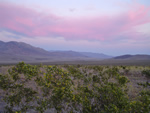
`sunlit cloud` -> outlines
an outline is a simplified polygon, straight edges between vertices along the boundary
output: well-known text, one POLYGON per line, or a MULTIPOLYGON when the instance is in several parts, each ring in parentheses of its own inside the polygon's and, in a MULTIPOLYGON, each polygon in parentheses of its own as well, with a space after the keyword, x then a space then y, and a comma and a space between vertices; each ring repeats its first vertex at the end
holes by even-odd
MULTIPOLYGON (((122 14, 116 15, 113 17, 109 16, 104 16, 98 15, 97 17, 73 18, 63 18, 53 14, 49 14, 49 15, 39 13, 34 10, 28 8, 22 7, 15 5, 9 4, 0 4, 0 13, 1 29, 5 28, 14 31, 21 33, 25 35, 34 37, 35 36, 55 36, 64 37, 65 39, 72 40, 80 40, 84 39, 91 40, 111 40, 116 37, 121 33, 122 33, 127 30, 129 31, 133 31, 135 26, 145 24, 149 22, 150 22, 150 18, 149 17, 150 15, 149 8, 143 6, 139 7, 139 6, 133 11, 129 11, 122 14)), ((126 32, 126 34, 130 34, 130 32, 126 32)))
POLYGON ((6 41, 4 42, 13 41, 24 42, 32 45, 36 47, 39 47, 44 48, 48 50, 66 50, 83 51, 89 51, 102 53, 114 55, 118 54, 118 52, 121 54, 129 53, 134 54, 134 53, 143 52, 143 53, 147 52, 149 53, 150 44, 149 46, 150 39, 137 41, 133 39, 129 40, 125 38, 123 39, 125 40, 109 42, 97 41, 79 40, 67 40, 63 37, 34 37, 34 38, 18 35, 9 32, 1 31, 0 34, 1 40, 6 41), (16 38, 16 37, 20 37, 21 38, 16 38))
MULTIPOLYGON (((150 31, 149 33, 150 25, 150 6, 147 6, 134 1, 128 3, 120 4, 120 2, 117 3, 126 10, 117 11, 115 14, 111 12, 105 14, 99 13, 93 13, 96 15, 86 15, 75 17, 58 15, 54 11, 50 10, 46 10, 41 12, 36 10, 33 8, 7 2, 0 2, 0 40, 6 41, 10 41, 12 40, 17 41, 21 41, 26 42, 30 44, 37 45, 44 48, 49 49, 67 49, 68 48, 73 50, 90 51, 105 51, 105 50, 109 51, 109 48, 114 49, 121 48, 144 48, 149 48, 150 36, 150 31)), ((94 11, 98 10, 96 5, 92 4, 85 7, 82 9, 89 11, 94 11)), ((70 6, 67 10, 71 13, 76 13, 80 10, 76 7, 70 6)))

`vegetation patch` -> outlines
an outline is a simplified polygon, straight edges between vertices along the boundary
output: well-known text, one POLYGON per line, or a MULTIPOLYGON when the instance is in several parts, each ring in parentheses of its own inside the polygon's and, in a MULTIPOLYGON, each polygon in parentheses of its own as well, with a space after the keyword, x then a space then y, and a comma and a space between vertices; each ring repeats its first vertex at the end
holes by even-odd
POLYGON ((0 91, 1 91, 0 95, 5 106, 1 112, 17 113, 21 112, 38 112, 42 113, 50 111, 58 112, 77 113, 77 112, 84 113, 149 113, 150 109, 150 87, 149 78, 144 78, 143 74, 149 76, 150 67, 145 67, 121 66, 106 66, 70 65, 53 66, 49 65, 31 65, 21 62, 14 66, 9 68, 7 73, 0 73, 0 91), (132 87, 136 87, 138 90, 136 95, 131 94, 130 86, 132 82, 132 87), (133 78, 138 77, 140 78, 137 80, 143 79, 143 81, 137 81, 133 78), (135 77, 133 72, 136 72, 137 69, 139 75, 135 74, 135 77))

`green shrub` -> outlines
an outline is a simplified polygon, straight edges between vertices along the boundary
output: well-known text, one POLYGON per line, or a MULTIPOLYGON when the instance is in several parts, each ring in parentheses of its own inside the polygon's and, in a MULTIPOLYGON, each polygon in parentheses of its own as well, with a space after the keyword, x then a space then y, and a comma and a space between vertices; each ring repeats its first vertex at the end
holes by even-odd
MULTIPOLYGON (((69 113, 74 112, 74 113, 78 112, 83 113, 149 113, 150 109, 150 91, 146 89, 140 92, 136 98, 137 99, 131 100, 129 99, 127 91, 127 84, 130 80, 125 76, 119 75, 119 67, 114 66, 110 67, 96 66, 72 66, 66 65, 66 71, 58 66, 37 66, 26 64, 22 62, 8 70, 9 74, 7 75, 0 74, 0 89, 2 89, 4 93, 3 99, 6 103, 5 112, 13 113, 20 112, 31 112, 31 111, 43 113, 47 110, 55 109, 58 112, 65 112, 69 113), (88 70, 93 70, 89 73, 88 70), (70 79, 73 77, 75 79, 70 79)), ((140 83, 139 85, 145 86, 145 85, 149 86, 149 82, 145 83, 140 83)), ((145 74, 149 73, 149 71, 145 70, 141 73, 145 74)))
POLYGON ((142 74, 148 76, 146 77, 150 77, 150 70, 144 70, 143 69, 142 74))

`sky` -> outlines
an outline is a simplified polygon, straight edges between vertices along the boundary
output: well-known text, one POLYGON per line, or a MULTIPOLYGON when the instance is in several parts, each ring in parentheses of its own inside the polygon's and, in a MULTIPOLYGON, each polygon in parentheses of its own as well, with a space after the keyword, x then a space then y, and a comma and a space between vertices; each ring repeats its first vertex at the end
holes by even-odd
POLYGON ((112 56, 127 54, 150 54, 150 0, 0 0, 0 40, 5 42, 12 41, 24 42, 32 45, 38 47, 40 47, 46 50, 60 50, 65 51, 72 50, 74 51, 103 53, 109 55, 114 55, 112 56))

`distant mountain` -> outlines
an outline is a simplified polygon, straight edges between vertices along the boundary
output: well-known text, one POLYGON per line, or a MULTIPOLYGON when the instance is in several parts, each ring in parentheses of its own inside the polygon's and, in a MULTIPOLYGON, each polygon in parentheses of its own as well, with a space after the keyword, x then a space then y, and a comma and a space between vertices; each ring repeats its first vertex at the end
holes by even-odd
POLYGON ((95 58, 104 59, 112 58, 112 56, 106 55, 101 53, 97 53, 87 52, 80 52, 80 53, 89 57, 95 58))
POLYGON ((150 60, 150 55, 125 55, 114 57, 100 53, 85 52, 67 51, 47 51, 41 48, 32 46, 32 45, 27 44, 23 42, 17 42, 13 41, 7 42, 0 41, 0 63, 14 63, 22 61, 33 62, 47 62, 72 61, 80 61, 84 62, 91 61, 96 61, 96 62, 104 59, 108 59, 107 61, 109 62, 109 58, 111 61, 112 59, 115 63, 117 59, 123 60, 150 60))
POLYGON ((75 57, 79 56, 91 58, 101 59, 105 59, 112 58, 112 56, 107 55, 100 53, 84 52, 80 52, 72 51, 52 51, 52 50, 49 52, 63 53, 65 55, 70 55, 75 57))
POLYGON ((112 58, 114 59, 118 59, 131 60, 150 60, 150 55, 145 55, 139 54, 135 55, 131 55, 127 54, 129 55, 123 55, 112 58))
POLYGON ((30 45, 22 42, 17 42, 13 41, 7 42, 0 41, 0 53, 1 55, 5 54, 10 55, 33 55, 46 56, 50 55, 49 52, 46 51, 46 50, 36 47, 30 45))
POLYGON ((39 61, 64 61, 81 60, 88 60, 101 59, 105 59, 110 58, 112 57, 102 54, 96 53, 84 52, 66 51, 47 51, 41 48, 32 46, 32 45, 27 44, 23 42, 17 42, 13 41, 7 42, 0 41, 0 62, 6 61, 10 62, 11 61, 30 61, 34 62, 39 61))
POLYGON ((58 56, 65 57, 83 57, 87 58, 89 57, 78 52, 72 51, 49 51, 49 53, 54 54, 58 56))
POLYGON ((133 56, 131 55, 120 55, 122 56, 117 56, 113 58, 115 59, 124 59, 131 58, 133 56))
POLYGON ((13 63, 21 61, 35 62, 39 62, 56 61, 66 61, 82 59, 87 59, 88 57, 79 53, 75 52, 54 52, 56 51, 50 52, 45 50, 41 48, 32 46, 32 45, 27 44, 23 42, 17 42, 13 41, 7 42, 0 41, 0 63, 4 62, 4 63, 6 62, 11 63, 11 62, 13 63))
POLYGON ((41 48, 32 46, 32 45, 27 44, 23 42, 17 42, 13 41, 7 42, 0 41, 0 54, 3 55, 13 55, 18 56, 16 55, 31 56, 38 56, 49 57, 66 58, 78 57, 82 57, 87 58, 87 56, 82 54, 78 52, 70 51, 62 51, 64 52, 58 51, 47 51, 41 48))

